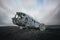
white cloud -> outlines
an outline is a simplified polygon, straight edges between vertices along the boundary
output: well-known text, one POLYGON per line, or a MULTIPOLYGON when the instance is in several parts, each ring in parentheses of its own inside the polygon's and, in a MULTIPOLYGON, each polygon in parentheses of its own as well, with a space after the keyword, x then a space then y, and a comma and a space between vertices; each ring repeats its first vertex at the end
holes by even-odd
MULTIPOLYGON (((54 17, 50 15, 53 14, 51 15, 56 15, 53 11, 57 6, 59 2, 59 0, 43 0, 43 4, 41 5, 40 3, 38 6, 38 0, 0 0, 0 5, 4 5, 2 6, 0 6, 0 11, 5 13, 2 14, 5 14, 6 14, 7 18, 6 16, 5 23, 9 24, 7 23, 12 24, 11 19, 15 14, 17 11, 21 11, 31 16, 38 21, 46 24, 52 24, 50 22, 52 17, 54 17), (51 13, 52 11, 53 13, 54 14, 51 13), (49 18, 49 22, 48 20, 49 18), (51 17, 50 18, 50 16, 51 16, 51 17)), ((3 13, 0 13, 1 14, 3 13)), ((53 22, 53 24, 54 24, 54 23, 53 22)))

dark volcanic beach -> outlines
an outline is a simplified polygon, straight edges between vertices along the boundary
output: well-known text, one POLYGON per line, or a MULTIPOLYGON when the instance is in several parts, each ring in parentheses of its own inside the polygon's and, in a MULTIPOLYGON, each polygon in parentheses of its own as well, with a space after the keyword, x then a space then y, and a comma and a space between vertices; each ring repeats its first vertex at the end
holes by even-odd
POLYGON ((19 29, 19 28, 15 26, 16 27, 12 26, 6 26, 4 27, 0 27, 0 40, 60 40, 60 32, 50 32, 46 31, 42 32, 38 30, 29 30, 19 29))

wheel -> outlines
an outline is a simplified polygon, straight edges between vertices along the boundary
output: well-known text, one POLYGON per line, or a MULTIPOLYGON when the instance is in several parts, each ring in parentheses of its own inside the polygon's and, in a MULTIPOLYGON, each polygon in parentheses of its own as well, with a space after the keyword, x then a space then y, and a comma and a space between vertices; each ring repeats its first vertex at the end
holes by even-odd
POLYGON ((46 27, 45 28, 45 24, 41 24, 39 29, 41 30, 39 31, 45 31, 46 27))

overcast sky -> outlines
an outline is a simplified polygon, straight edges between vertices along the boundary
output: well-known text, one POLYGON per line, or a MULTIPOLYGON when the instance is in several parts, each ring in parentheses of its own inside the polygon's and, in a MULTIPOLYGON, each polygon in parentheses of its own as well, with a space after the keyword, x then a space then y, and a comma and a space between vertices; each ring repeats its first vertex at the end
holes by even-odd
POLYGON ((36 20, 41 23, 43 23, 47 25, 59 25, 60 23, 60 0, 0 0, 0 25, 13 25, 11 18, 17 13, 15 12, 23 12, 34 18, 36 20))

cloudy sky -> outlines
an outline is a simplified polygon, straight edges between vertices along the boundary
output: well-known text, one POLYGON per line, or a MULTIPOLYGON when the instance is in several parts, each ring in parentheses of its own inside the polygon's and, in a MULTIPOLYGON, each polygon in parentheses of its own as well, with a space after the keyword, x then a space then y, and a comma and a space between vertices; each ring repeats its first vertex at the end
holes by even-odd
POLYGON ((17 13, 15 12, 23 12, 34 18, 36 20, 41 23, 43 23, 47 25, 59 25, 60 23, 60 0, 0 0, 0 25, 13 25, 11 18, 17 13))

